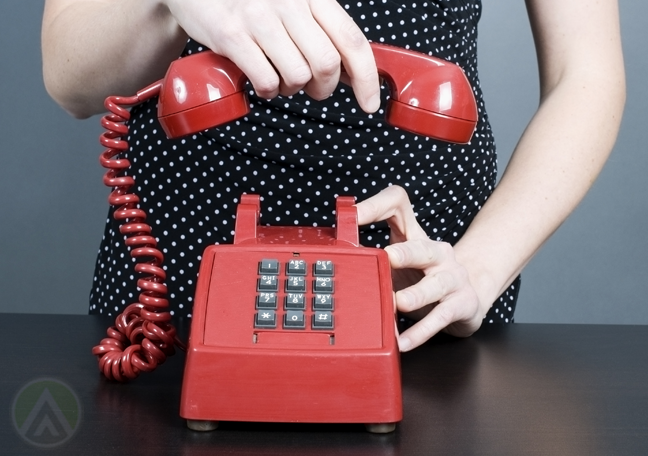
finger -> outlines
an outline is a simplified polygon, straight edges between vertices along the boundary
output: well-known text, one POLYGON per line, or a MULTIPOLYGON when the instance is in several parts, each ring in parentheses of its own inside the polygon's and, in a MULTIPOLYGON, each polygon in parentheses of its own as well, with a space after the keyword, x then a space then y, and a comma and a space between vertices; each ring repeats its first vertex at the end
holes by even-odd
POLYGON ((341 57, 330 38, 310 14, 306 16, 290 15, 284 19, 284 24, 290 36, 302 54, 309 67, 311 78, 303 86, 307 94, 317 100, 325 99, 331 95, 339 83, 341 70, 341 57))
POLYGON ((250 35, 239 30, 229 33, 224 33, 222 38, 217 45, 215 44, 211 47, 214 52, 230 59, 247 77, 257 93, 260 97, 269 99, 277 96, 279 92, 280 80, 279 75, 270 62, 264 52, 250 35))
MULTIPOLYGON (((281 19, 271 14, 263 23, 255 26, 253 33, 253 37, 267 58, 271 62, 280 76, 280 81, 276 91, 287 96, 291 95, 302 89, 312 78, 312 74, 309 62, 307 61, 297 43, 293 40, 281 19)), ((320 38, 328 42, 329 48, 334 47, 321 31, 320 38)), ((298 17, 304 21, 303 15, 294 14, 298 17)), ((314 29, 313 36, 318 35, 314 29)), ((311 15, 306 11, 307 17, 311 15)), ((310 21, 316 26, 316 22, 310 21)), ((261 95, 257 89, 257 94, 261 95)))
POLYGON ((427 235, 418 223, 410 201, 406 192, 402 187, 393 185, 388 187, 377 194, 357 204, 358 220, 358 225, 365 225, 379 221, 386 220, 392 230, 392 234, 398 239, 392 239, 392 242, 400 240, 411 239, 427 239, 427 235))
POLYGON ((461 308, 455 305, 454 300, 449 300, 435 306, 426 316, 399 335, 398 340, 399 349, 404 352, 410 350, 419 346, 451 324, 459 319, 460 315, 457 315, 457 309, 461 308))
POLYGON ((377 111, 380 106, 380 90, 379 79, 374 56, 368 41, 360 29, 353 20, 337 2, 332 0, 311 0, 310 5, 315 19, 330 38, 339 53, 346 72, 349 77, 356 99, 363 110, 369 113, 377 111))
POLYGON ((451 245, 445 242, 431 240, 426 237, 408 240, 387 246, 385 249, 389 256, 392 268, 397 269, 411 268, 422 269, 427 269, 450 258, 454 258, 453 249, 451 245))
POLYGON ((442 271, 436 274, 424 276, 420 281, 413 285, 396 292, 395 296, 397 309, 402 312, 409 313, 440 301, 454 292, 458 290, 458 283, 455 277, 450 273, 446 271, 442 271))

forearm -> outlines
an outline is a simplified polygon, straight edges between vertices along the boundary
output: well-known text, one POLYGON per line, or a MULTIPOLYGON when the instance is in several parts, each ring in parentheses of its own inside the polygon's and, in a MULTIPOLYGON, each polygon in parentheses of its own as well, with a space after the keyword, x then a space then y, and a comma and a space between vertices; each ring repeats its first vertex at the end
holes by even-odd
POLYGON ((485 311, 516 277, 542 245, 576 207, 595 180, 612 149, 620 123, 625 97, 622 63, 618 69, 596 79, 585 73, 566 75, 543 100, 538 111, 525 131, 499 184, 455 249, 458 261, 465 265, 485 311))
POLYGON ((102 111, 105 97, 112 94, 129 95, 148 84, 163 76, 170 62, 178 57, 186 42, 187 37, 163 4, 155 0, 70 1, 62 0, 51 0, 46 3, 42 34, 43 68, 45 85, 52 98, 75 117, 83 118, 102 111))

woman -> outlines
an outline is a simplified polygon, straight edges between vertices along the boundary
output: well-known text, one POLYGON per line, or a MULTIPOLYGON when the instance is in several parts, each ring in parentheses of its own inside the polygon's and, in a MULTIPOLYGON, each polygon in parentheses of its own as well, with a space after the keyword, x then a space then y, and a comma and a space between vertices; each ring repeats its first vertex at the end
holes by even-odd
MULTIPOLYGON (((233 207, 241 193, 253 191, 264 195, 263 224, 330 224, 330 210, 324 206, 338 193, 359 196, 358 213, 364 245, 384 246, 386 233, 379 221, 387 221, 391 232, 387 249, 395 278, 397 308, 418 321, 398 336, 401 351, 413 349, 441 330, 460 336, 470 336, 485 321, 511 321, 522 268, 582 199, 604 164, 617 135, 626 96, 616 0, 586 1, 530 0, 526 2, 537 51, 540 75, 540 104, 518 144, 496 189, 495 151, 476 73, 476 29, 481 11, 481 1, 449 0, 403 4, 387 0, 352 2, 328 0, 102 0, 46 0, 43 24, 44 77, 49 94, 66 110, 80 119, 102 111, 106 95, 129 95, 163 76, 170 62, 182 55, 209 48, 231 59, 248 77, 253 88, 252 113, 245 119, 179 142, 169 143, 154 122, 154 101, 134 109, 131 125, 132 171, 164 250, 174 313, 189 313, 195 272, 204 243, 231 241, 233 207), (381 89, 368 40, 408 47, 456 62, 463 68, 475 91, 481 119, 469 146, 452 145, 407 134, 384 125, 380 117, 381 89), (354 91, 338 84, 341 77, 354 91)), ((125 247, 115 225, 109 221, 100 251, 91 302, 91 312, 116 312, 135 297, 125 247)))

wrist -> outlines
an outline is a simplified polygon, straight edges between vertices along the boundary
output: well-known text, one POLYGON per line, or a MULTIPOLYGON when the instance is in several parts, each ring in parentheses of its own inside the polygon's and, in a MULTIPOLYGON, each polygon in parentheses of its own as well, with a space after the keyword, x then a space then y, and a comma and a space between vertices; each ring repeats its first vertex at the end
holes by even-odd
POLYGON ((455 257, 458 263, 464 267, 468 274, 469 280, 478 298, 479 302, 481 316, 484 317, 501 294, 506 286, 496 279, 493 273, 493 265, 485 264, 477 258, 472 257, 464 251, 458 243, 455 247, 455 257))

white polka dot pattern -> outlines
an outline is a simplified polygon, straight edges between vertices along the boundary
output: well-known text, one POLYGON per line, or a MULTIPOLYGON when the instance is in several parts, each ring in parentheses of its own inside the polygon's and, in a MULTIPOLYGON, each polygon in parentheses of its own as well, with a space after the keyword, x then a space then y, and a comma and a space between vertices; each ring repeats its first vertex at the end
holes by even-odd
MULTIPOLYGON (((327 101, 315 102, 303 93, 271 100, 259 99, 249 87, 250 115, 205 133, 168 141, 156 118, 155 100, 132 109, 128 157, 133 164, 128 173, 136 179, 136 190, 164 254, 172 313, 178 316, 191 316, 192 301, 201 252, 210 244, 232 242, 236 205, 242 192, 262 194, 261 223, 275 225, 329 226, 334 223, 334 202, 337 195, 354 195, 361 201, 388 185, 401 184, 408 192, 419 221, 431 238, 456 243, 494 188, 497 170, 495 148, 477 77, 476 38, 481 6, 479 1, 445 0, 401 3, 387 0, 341 2, 370 40, 409 48, 449 60, 461 65, 474 89, 481 117, 470 145, 450 144, 407 133, 387 125, 383 119, 388 90, 383 87, 383 105, 376 115, 366 115, 359 107, 350 88, 341 85, 327 101)), ((98 257, 90 300, 90 313, 116 314, 138 298, 133 264, 111 211, 98 257)), ((499 299, 486 317, 487 322, 512 322, 519 286, 519 278, 499 299)), ((361 229, 362 245, 381 247, 389 242, 389 231, 383 223, 361 229)), ((202 51, 201 44, 189 41, 185 54, 202 51)))

